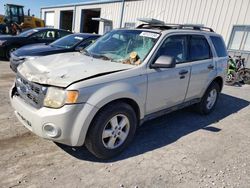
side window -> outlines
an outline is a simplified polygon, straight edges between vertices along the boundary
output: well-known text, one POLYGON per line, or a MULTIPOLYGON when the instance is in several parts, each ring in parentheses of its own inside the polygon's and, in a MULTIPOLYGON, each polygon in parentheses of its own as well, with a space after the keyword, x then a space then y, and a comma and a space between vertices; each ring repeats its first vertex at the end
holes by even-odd
POLYGON ((157 53, 155 61, 158 57, 163 56, 169 56, 175 58, 176 62, 176 63, 180 63, 188 61, 187 60, 187 37, 182 35, 178 35, 174 36, 171 36, 166 39, 160 48, 157 53))
POLYGON ((56 38, 56 34, 55 31, 51 30, 53 31, 47 31, 46 36, 45 34, 45 39, 55 39, 56 38))
POLYGON ((192 61, 208 59, 211 57, 210 48, 210 47, 205 37, 203 36, 191 36, 190 41, 190 60, 192 61))
POLYGON ((38 32, 30 36, 30 38, 39 39, 43 39, 45 36, 47 32, 48 31, 40 31, 42 32, 38 32))
POLYGON ((227 51, 224 43, 221 37, 212 36, 210 37, 214 47, 216 51, 218 57, 226 57, 227 55, 227 51))

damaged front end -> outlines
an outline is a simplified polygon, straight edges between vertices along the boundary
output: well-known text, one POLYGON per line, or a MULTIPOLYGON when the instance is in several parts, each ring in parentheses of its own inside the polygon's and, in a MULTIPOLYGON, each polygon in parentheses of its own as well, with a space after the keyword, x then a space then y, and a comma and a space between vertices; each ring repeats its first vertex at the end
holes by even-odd
POLYGON ((91 57, 85 56, 79 53, 69 53, 65 54, 47 56, 27 61, 18 67, 18 72, 25 78, 29 81, 43 85, 47 85, 52 86, 65 88, 72 84, 80 81, 102 76, 116 72, 126 70, 134 67, 133 65, 129 65, 107 61, 100 59, 96 59, 91 57))
POLYGON ((12 98, 15 94, 16 95, 20 97, 26 102, 32 106, 38 109, 42 107, 43 106, 43 102, 45 98, 47 91, 48 87, 38 84, 31 82, 26 79, 19 73, 17 73, 16 78, 15 84, 13 89, 12 90, 11 96, 12 98))

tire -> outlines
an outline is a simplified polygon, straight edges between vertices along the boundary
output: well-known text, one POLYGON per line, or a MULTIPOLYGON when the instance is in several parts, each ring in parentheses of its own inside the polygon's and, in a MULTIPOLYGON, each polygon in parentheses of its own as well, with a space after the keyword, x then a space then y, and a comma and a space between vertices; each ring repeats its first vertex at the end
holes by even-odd
POLYGON ((219 96, 220 92, 220 88, 218 84, 219 83, 213 82, 211 84, 206 91, 200 102, 195 105, 196 110, 201 114, 204 115, 206 115, 212 112, 214 109, 217 103, 219 96))
POLYGON ((239 76, 244 83, 246 84, 250 84, 250 69, 246 68, 245 69, 240 71, 239 74, 239 76))
POLYGON ((226 84, 231 86, 235 84, 237 81, 237 73, 235 71, 231 71, 228 75, 227 73, 226 82, 226 84))
POLYGON ((6 52, 5 56, 7 60, 9 60, 12 52, 13 52, 18 48, 16 47, 10 47, 10 48, 6 50, 6 52))
POLYGON ((102 109, 96 116, 91 124, 85 141, 85 145, 88 150, 98 158, 104 159, 108 159, 113 157, 121 153, 129 144, 132 140, 135 134, 137 125, 137 118, 135 112, 131 106, 125 103, 121 102, 116 102, 109 104, 102 109))

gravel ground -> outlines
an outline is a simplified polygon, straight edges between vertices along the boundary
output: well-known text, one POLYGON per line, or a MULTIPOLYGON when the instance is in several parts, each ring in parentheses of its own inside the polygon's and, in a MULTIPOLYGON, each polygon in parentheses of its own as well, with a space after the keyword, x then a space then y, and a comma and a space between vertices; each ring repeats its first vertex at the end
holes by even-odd
POLYGON ((216 109, 211 115, 201 116, 188 109, 181 110, 164 116, 146 123, 140 127, 132 145, 120 156, 109 161, 101 161, 93 157, 83 148, 74 148, 56 144, 38 137, 28 131, 19 123, 15 117, 8 98, 8 92, 13 82, 15 75, 10 71, 8 62, 0 61, 0 187, 72 187, 133 187, 169 187, 241 187, 246 188, 250 187, 250 109, 249 105, 250 99, 250 85, 234 87, 225 86, 216 109))

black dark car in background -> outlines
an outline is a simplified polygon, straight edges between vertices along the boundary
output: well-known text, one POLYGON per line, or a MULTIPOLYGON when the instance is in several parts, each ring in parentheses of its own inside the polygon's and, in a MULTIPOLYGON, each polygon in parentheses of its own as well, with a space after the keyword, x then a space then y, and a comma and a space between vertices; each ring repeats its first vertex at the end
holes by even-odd
POLYGON ((28 45, 20 48, 11 53, 10 64, 11 69, 15 72, 17 71, 17 68, 19 64, 23 63, 26 59, 31 58, 35 58, 39 56, 43 56, 48 55, 60 53, 79 51, 83 50, 85 48, 95 41, 96 39, 100 37, 100 35, 85 33, 76 33, 78 34, 73 34, 69 35, 57 40, 52 43, 48 44, 38 44, 28 45))
POLYGON ((52 28, 37 28, 35 29, 31 29, 21 33, 19 35, 13 36, 7 35, 9 36, 4 35, 0 35, 0 57, 4 57, 8 59, 10 58, 10 53, 23 46, 26 45, 38 43, 50 43, 58 39, 67 35, 71 34, 73 33, 65 30, 56 29, 52 28))

